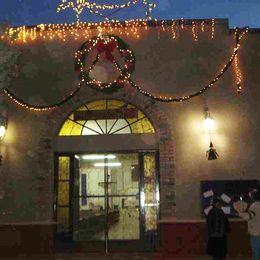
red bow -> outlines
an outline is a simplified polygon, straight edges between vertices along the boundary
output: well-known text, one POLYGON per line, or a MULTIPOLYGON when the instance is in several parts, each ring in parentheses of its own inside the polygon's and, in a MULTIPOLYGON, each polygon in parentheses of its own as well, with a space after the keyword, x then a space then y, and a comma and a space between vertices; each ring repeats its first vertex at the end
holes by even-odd
POLYGON ((99 41, 97 44, 96 49, 97 47, 97 52, 100 54, 104 52, 105 52, 106 57, 108 61, 112 62, 114 61, 114 57, 113 57, 112 53, 116 47, 116 43, 115 41, 111 41, 109 44, 105 44, 103 41, 99 41))

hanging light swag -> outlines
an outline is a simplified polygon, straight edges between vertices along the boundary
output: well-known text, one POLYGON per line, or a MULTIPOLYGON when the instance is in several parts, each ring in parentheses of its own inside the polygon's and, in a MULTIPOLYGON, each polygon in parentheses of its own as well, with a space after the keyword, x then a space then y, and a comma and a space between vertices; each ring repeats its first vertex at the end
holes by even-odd
MULTIPOLYGON (((240 34, 237 27, 236 32, 236 44, 234 48, 233 52, 227 63, 225 63, 223 67, 217 76, 210 81, 208 85, 205 86, 199 91, 186 96, 179 97, 175 97, 157 96, 143 89, 132 81, 130 77, 131 70, 135 67, 133 65, 135 60, 132 52, 126 48, 125 49, 129 58, 129 62, 130 66, 126 68, 125 73, 121 70, 121 78, 123 79, 123 83, 128 83, 142 94, 149 97, 154 100, 161 102, 182 102, 201 95, 207 91, 221 78, 231 65, 233 61, 237 55, 241 46, 241 41, 244 36, 248 31, 248 28, 242 29, 240 34)), ((47 111, 59 107, 74 97, 74 95, 78 92, 82 85, 81 83, 84 82, 88 85, 92 86, 93 82, 91 82, 89 78, 83 76, 83 72, 80 68, 79 76, 80 74, 81 81, 78 85, 77 89, 68 96, 64 98, 60 102, 50 105, 46 106, 34 105, 28 103, 19 98, 13 93, 9 89, 4 89, 4 93, 5 93, 15 102, 19 105, 28 109, 38 111, 47 111)), ((101 89, 112 89, 116 87, 113 83, 104 85, 100 84, 101 89)), ((114 37, 117 42, 118 43, 122 42, 119 37, 115 36, 110 37, 114 37)), ((113 62, 117 67, 120 72, 120 68, 121 69, 115 60, 113 62)), ((237 86, 239 94, 241 89, 241 83, 237 86)), ((93 43, 96 42, 94 45, 98 44, 97 43, 97 38, 94 38, 93 43)), ((82 68, 80 62, 80 58, 77 60, 79 61, 78 66, 82 68)), ((89 46, 83 50, 87 53, 89 46)), ((88 71, 89 73, 93 69, 93 65, 88 71)), ((97 58, 92 65, 96 64, 98 57, 97 58)), ((121 50, 125 48, 122 45, 121 50)), ((117 45, 119 49, 120 52, 120 46, 117 45)), ((118 79, 116 83, 120 83, 118 79)), ((84 54, 82 57, 84 58, 84 54)))

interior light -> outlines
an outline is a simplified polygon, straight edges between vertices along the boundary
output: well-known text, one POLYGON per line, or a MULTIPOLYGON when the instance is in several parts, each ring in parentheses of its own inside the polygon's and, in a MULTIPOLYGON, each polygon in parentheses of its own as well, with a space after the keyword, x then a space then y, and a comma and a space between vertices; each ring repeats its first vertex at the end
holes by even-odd
POLYGON ((95 163, 94 166, 97 167, 106 167, 104 166, 113 167, 118 167, 122 165, 120 162, 115 163, 117 162, 113 163, 95 163))
POLYGON ((82 156, 82 159, 87 160, 92 160, 107 159, 115 159, 116 157, 116 156, 111 154, 109 155, 97 155, 93 154, 91 155, 86 155, 82 156))

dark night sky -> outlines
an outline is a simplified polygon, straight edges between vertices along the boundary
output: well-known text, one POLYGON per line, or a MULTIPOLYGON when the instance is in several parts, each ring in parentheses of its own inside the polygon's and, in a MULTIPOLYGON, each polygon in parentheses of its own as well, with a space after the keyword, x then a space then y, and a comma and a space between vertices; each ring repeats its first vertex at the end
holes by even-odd
MULTIPOLYGON (((157 8, 153 12, 153 18, 162 19, 177 19, 182 17, 186 19, 207 18, 228 18, 230 27, 243 27, 248 26, 252 28, 260 28, 260 0, 149 0, 157 4, 157 8)), ((65 11, 59 14, 56 13, 56 8, 59 3, 61 3, 61 0, 0 0, 0 23, 3 22, 10 24, 14 26, 21 25, 30 25, 44 23, 67 23, 76 21, 75 16, 71 9, 65 11)), ((144 18, 144 9, 141 8, 142 4, 139 4, 134 7, 124 10, 120 10, 114 17, 121 20, 126 20, 136 18, 144 18)), ((85 11, 81 17, 81 21, 100 21, 99 17, 85 11)), ((128 0, 95 0, 96 3, 124 3, 128 0)), ((90 2, 94 2, 94 0, 90 0, 90 2)))

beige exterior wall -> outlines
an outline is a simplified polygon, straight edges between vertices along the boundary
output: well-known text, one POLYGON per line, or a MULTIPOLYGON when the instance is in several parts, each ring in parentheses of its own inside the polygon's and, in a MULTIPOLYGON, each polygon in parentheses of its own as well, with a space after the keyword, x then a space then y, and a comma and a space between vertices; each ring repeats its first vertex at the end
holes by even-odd
MULTIPOLYGON (((244 95, 236 94, 236 80, 233 65, 213 88, 206 93, 209 108, 216 122, 216 128, 213 138, 213 142, 220 156, 217 161, 208 161, 205 156, 209 145, 202 127, 204 99, 203 95, 181 103, 156 103, 157 108, 167 117, 174 143, 175 169, 172 173, 176 183, 172 188, 176 188, 176 217, 183 219, 200 219, 200 196, 199 185, 201 180, 227 179, 252 179, 259 178, 260 164, 259 150, 260 144, 259 131, 260 123, 258 118, 260 91, 258 84, 260 77, 259 71, 260 39, 259 34, 249 34, 242 40, 242 49, 239 55, 243 78, 244 95)), ((213 78, 231 56, 235 42, 234 35, 229 32, 227 21, 216 21, 215 38, 211 40, 211 25, 203 34, 199 33, 198 42, 193 41, 191 26, 185 26, 186 30, 180 31, 176 40, 172 40, 171 27, 167 33, 152 27, 147 31, 143 30, 139 40, 121 36, 132 48, 136 56, 136 68, 133 74, 132 79, 146 90, 157 94, 174 95, 182 95, 199 90, 213 78)), ((35 112, 27 110, 17 105, 6 97, 9 111, 9 120, 7 134, 1 145, 1 152, 3 156, 3 166, 1 166, 0 185, 2 192, 0 201, 1 211, 0 222, 33 221, 52 220, 53 176, 47 176, 53 166, 53 161, 43 154, 39 155, 38 151, 43 144, 52 153, 52 145, 51 141, 39 139, 44 137, 44 129, 53 125, 57 128, 62 121, 57 122, 50 112, 35 112)), ((30 103, 45 104, 56 102, 75 89, 77 80, 74 70, 74 53, 85 40, 80 39, 63 42, 54 40, 39 41, 28 44, 21 44, 22 53, 20 71, 20 76, 15 80, 10 88, 19 97, 30 103)), ((85 86, 79 94, 85 93, 84 96, 95 95, 85 86)), ((64 111, 70 111, 68 105, 64 111)), ((71 105, 72 112, 76 105, 71 105)), ((149 108, 146 112, 149 118, 149 108)), ((103 96, 99 93, 97 97, 103 96)), ((63 111, 63 107, 58 108, 63 111)))

